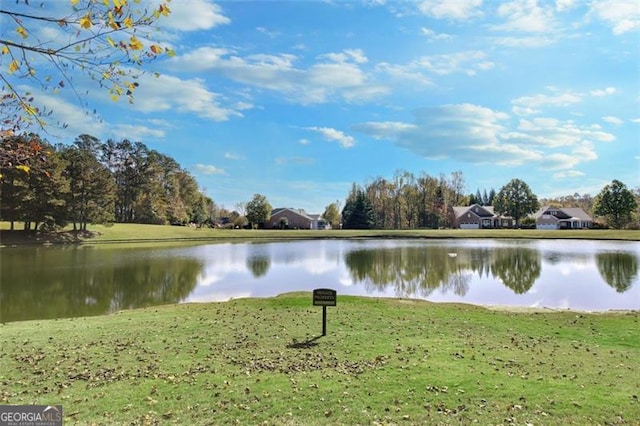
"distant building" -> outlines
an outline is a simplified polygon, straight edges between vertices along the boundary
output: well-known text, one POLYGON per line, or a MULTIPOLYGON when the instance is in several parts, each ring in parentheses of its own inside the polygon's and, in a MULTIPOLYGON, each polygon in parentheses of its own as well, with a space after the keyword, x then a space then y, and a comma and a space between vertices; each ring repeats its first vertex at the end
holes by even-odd
POLYGON ((515 222, 513 218, 501 215, 495 213, 493 206, 481 206, 477 204, 474 204, 470 206, 463 206, 453 207, 455 218, 454 227, 462 229, 474 229, 497 228, 509 228, 513 227, 515 222))
POLYGON ((269 222, 269 227, 275 229, 331 229, 331 225, 318 214, 307 214, 303 209, 283 208, 277 208, 272 210, 269 222))
POLYGON ((536 229, 587 229, 593 227, 593 220, 582 208, 560 208, 548 206, 544 206, 535 213, 534 215, 536 222, 536 229))

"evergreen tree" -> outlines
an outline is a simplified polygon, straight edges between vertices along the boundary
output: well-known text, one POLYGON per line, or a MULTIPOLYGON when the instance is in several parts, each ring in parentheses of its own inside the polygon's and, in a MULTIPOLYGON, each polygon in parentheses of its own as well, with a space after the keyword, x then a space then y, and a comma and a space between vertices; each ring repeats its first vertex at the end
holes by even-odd
POLYGON ((343 222, 343 229, 372 229, 375 223, 374 212, 371 203, 362 189, 354 186, 353 191, 348 199, 342 212, 343 222))

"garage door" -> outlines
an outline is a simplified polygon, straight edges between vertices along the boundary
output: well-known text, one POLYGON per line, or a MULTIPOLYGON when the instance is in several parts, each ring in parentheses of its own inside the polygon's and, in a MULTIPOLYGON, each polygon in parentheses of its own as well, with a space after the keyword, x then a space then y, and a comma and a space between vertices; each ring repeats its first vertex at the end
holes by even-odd
POLYGON ((536 224, 536 229, 543 230, 554 230, 558 228, 554 225, 552 224, 538 224, 537 226, 536 224))
POLYGON ((479 224, 460 224, 460 229, 479 229, 479 224))

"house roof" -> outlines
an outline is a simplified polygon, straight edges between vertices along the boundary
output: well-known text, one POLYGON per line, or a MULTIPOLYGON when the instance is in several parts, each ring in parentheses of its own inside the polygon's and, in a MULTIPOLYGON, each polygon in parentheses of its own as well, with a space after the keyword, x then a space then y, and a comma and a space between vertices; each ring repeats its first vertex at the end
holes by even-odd
POLYGON ((489 218, 504 217, 496 214, 493 206, 481 206, 477 204, 474 204, 470 206, 458 206, 453 208, 456 218, 460 218, 467 213, 472 213, 479 217, 485 218, 489 218))
POLYGON ((303 209, 285 208, 276 208, 272 210, 271 215, 272 216, 282 212, 289 212, 302 217, 309 220, 313 220, 313 219, 312 215, 307 214, 303 209))
POLYGON ((537 220, 539 218, 549 210, 556 210, 562 213, 568 217, 566 218, 573 218, 578 219, 584 221, 592 221, 593 219, 581 208, 560 208, 549 206, 544 206, 538 210, 534 215, 537 220))

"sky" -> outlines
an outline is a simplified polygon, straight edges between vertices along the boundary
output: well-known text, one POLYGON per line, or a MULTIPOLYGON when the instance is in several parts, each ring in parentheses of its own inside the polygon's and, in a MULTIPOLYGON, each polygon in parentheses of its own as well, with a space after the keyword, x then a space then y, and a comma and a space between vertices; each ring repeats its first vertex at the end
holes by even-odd
MULTIPOLYGON (((99 118, 85 114, 71 91, 42 93, 38 99, 53 110, 53 119, 69 125, 46 137, 52 142, 68 143, 84 132, 105 141, 109 139, 138 141, 175 159, 196 178, 203 191, 219 205, 231 210, 257 193, 264 195, 273 207, 303 208, 309 213, 322 213, 327 205, 338 200, 341 209, 353 183, 364 185, 379 177, 390 179, 399 171, 438 176, 462 170, 467 193, 500 188, 515 177, 526 182, 540 199, 577 193, 595 195, 615 178, 632 188, 640 187, 640 2, 621 0, 518 0, 512 1, 464 0, 238 1, 171 0, 171 16, 162 20, 158 39, 177 53, 149 64, 150 74, 141 76, 134 103, 110 101, 108 94, 78 74, 73 83, 79 89, 89 88, 88 103, 98 111, 99 118)), ((44 0, 41 9, 60 7, 60 2, 44 0)))

